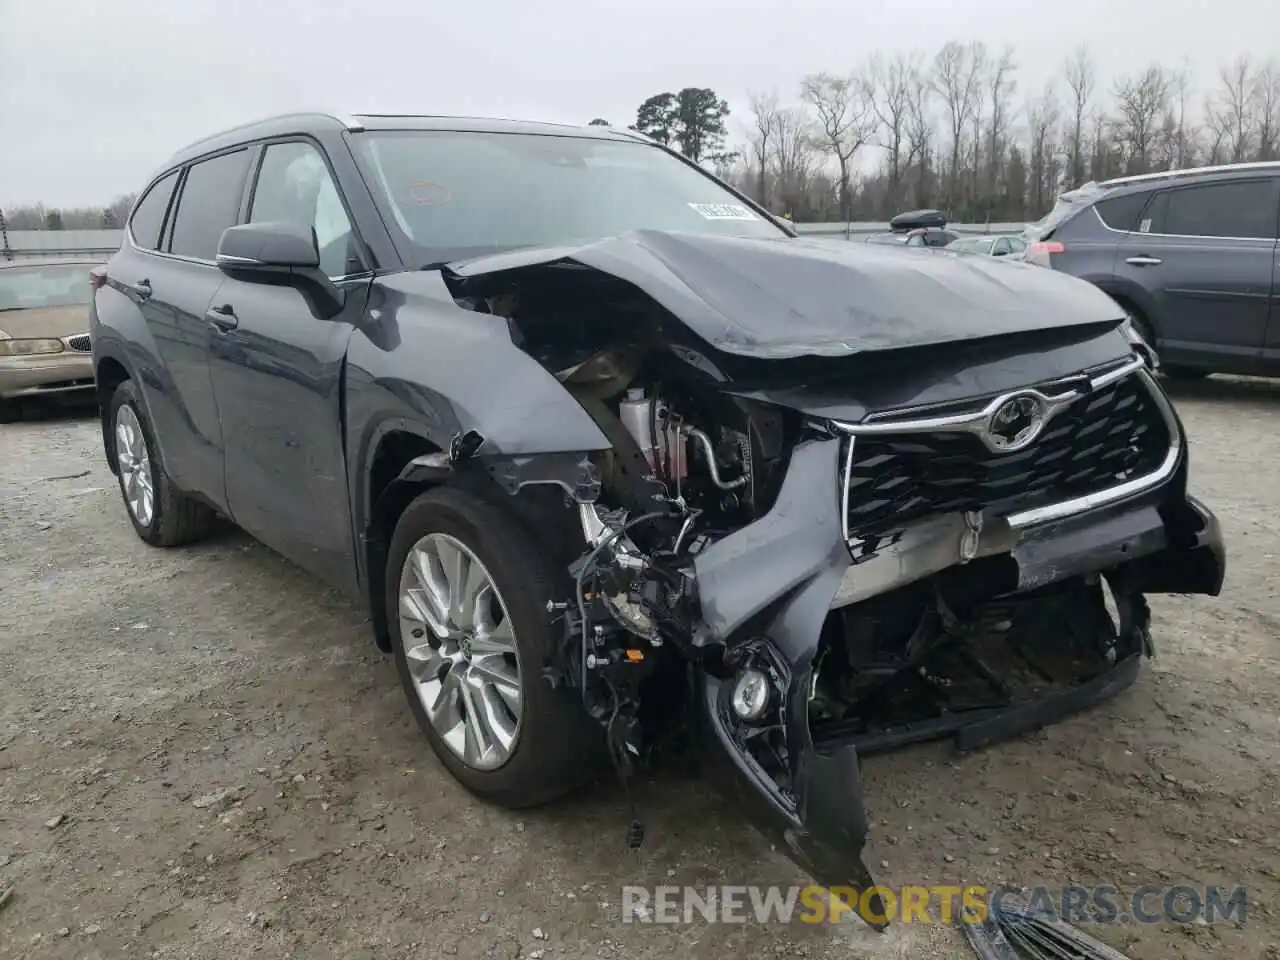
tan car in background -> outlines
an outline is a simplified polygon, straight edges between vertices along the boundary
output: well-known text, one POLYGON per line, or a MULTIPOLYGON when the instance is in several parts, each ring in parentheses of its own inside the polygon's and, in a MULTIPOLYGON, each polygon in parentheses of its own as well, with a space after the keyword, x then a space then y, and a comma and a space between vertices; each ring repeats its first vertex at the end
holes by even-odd
POLYGON ((63 401, 88 401, 93 399, 94 379, 88 323, 88 310, 91 297, 90 272, 102 260, 61 258, 0 262, 0 422, 13 422, 22 418, 25 401, 46 397, 63 401))

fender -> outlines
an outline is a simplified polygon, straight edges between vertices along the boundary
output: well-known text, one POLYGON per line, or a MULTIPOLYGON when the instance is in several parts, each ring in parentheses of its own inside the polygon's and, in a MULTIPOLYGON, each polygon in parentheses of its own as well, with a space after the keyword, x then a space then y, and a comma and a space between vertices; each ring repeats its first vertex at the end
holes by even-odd
POLYGON ((474 432, 484 439, 476 456, 528 457, 540 454, 587 453, 608 450, 611 444, 587 412, 550 372, 515 344, 505 319, 464 309, 455 304, 438 272, 427 271, 382 277, 374 282, 366 323, 354 334, 348 348, 346 387, 346 429, 353 518, 362 530, 373 510, 367 481, 380 444, 392 432, 417 437, 431 451, 448 451, 453 438, 474 432))

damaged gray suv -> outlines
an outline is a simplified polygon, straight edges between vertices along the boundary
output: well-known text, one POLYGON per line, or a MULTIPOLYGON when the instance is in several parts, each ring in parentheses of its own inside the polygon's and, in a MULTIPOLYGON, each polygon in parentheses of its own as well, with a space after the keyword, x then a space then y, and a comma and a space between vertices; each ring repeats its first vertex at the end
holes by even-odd
POLYGON ((1176 412, 1122 328, 1124 311, 1088 282, 1022 264, 804 240, 751 201, 670 150, 626 130, 419 117, 295 115, 221 133, 172 156, 140 194, 121 249, 97 275, 90 328, 106 459, 118 477, 129 522, 146 543, 168 547, 200 538, 222 517, 368 606, 378 647, 394 656, 412 712, 444 766, 474 794, 511 808, 554 800, 612 761, 624 777, 668 743, 689 748, 776 842, 821 884, 862 887, 872 882, 861 856, 868 829, 858 769, 861 755, 939 736, 972 749, 1044 724, 1126 687, 1153 646, 1146 596, 1158 593, 1219 594, 1226 560, 1216 517, 1187 493, 1188 449, 1176 412))

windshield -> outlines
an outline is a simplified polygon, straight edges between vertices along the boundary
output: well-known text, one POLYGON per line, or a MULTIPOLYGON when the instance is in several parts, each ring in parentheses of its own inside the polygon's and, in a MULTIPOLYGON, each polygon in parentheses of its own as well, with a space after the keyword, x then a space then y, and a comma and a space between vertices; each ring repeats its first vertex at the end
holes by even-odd
POLYGON ((8 310, 86 305, 90 302, 91 289, 88 278, 88 264, 49 264, 0 269, 0 310, 8 310))
POLYGON ((386 220, 409 243, 407 252, 424 265, 522 247, 582 244, 640 229, 778 239, 789 236, 780 227, 758 214, 708 176, 655 146, 643 143, 544 135, 434 131, 366 132, 352 139, 386 220))

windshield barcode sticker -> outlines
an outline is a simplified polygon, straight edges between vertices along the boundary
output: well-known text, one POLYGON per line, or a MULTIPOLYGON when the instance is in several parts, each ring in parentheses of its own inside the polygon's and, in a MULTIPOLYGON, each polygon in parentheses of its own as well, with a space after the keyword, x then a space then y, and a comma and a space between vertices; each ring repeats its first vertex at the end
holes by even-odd
POLYGON ((689 202, 689 206, 705 218, 711 220, 746 220, 753 221, 759 218, 748 208, 740 204, 708 203, 689 202))

